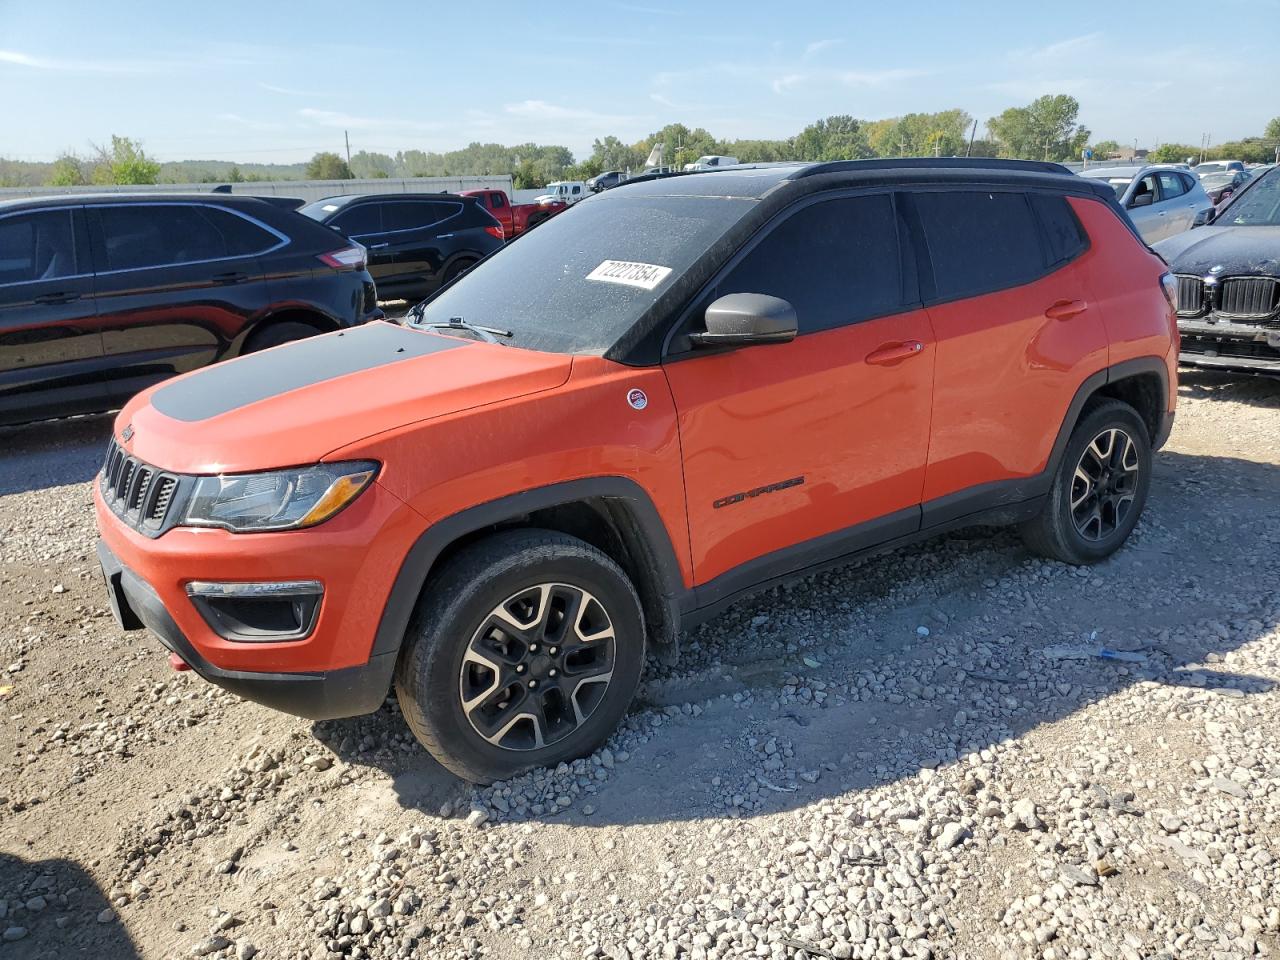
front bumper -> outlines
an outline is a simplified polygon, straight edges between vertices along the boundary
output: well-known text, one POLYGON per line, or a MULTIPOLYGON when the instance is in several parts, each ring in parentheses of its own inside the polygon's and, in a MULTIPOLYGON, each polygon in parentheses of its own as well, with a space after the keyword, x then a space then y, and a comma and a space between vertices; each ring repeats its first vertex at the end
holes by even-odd
POLYGON ((1273 319, 1268 326, 1217 319, 1213 320, 1180 318, 1178 323, 1181 340, 1179 362, 1188 366, 1261 376, 1280 376, 1280 325, 1273 319))
POLYGON ((365 664, 330 671, 294 673, 244 671, 218 667, 204 658, 180 628, 154 588, 123 563, 103 540, 98 540, 97 553, 106 583, 110 605, 120 625, 126 630, 146 628, 158 636, 164 646, 195 670, 201 677, 237 695, 280 711, 315 720, 333 719, 370 713, 378 710, 388 693, 397 656, 397 651, 372 656, 365 664))

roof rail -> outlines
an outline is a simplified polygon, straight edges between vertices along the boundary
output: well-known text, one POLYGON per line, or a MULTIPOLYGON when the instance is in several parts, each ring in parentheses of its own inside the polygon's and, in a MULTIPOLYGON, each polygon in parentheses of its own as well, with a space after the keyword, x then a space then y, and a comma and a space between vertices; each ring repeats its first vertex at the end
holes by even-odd
POLYGON ((815 175, 853 170, 904 169, 980 169, 1061 174, 1071 174, 1070 170, 1061 164, 1047 161, 962 157, 926 158, 897 158, 833 161, 816 163, 797 173, 796 179, 815 175))

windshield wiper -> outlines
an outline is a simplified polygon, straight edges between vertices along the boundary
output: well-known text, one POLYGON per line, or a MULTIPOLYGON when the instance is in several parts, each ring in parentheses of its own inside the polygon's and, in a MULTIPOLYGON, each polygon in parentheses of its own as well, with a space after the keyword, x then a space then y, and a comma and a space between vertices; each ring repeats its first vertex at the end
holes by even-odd
POLYGON ((507 330, 469 323, 460 317, 453 317, 446 321, 423 322, 424 304, 419 304, 410 310, 406 317, 411 319, 413 325, 425 329, 441 329, 464 330, 474 333, 483 341, 491 343, 502 343, 497 337, 508 338, 513 337, 513 333, 507 330))

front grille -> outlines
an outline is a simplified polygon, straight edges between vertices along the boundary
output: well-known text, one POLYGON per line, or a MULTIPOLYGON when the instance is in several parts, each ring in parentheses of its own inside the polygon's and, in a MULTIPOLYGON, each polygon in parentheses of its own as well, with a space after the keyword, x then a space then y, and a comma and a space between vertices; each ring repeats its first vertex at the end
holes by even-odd
POLYGON ((113 513, 131 527, 150 536, 157 536, 172 526, 170 514, 180 482, 180 477, 165 473, 129 454, 113 439, 110 445, 100 478, 101 491, 105 503, 113 513))
POLYGON ((1263 320, 1270 316, 1280 308, 1280 280, 1256 277, 1225 278, 1221 283, 1216 313, 1230 318, 1263 320))
POLYGON ((1268 360, 1280 363, 1280 352, 1272 348, 1264 342, 1235 338, 1198 335, 1183 335, 1181 339, 1180 351, 1185 354, 1268 360))
POLYGON ((1197 316, 1204 310, 1204 284, 1200 277, 1177 275, 1177 314, 1185 316, 1197 316))

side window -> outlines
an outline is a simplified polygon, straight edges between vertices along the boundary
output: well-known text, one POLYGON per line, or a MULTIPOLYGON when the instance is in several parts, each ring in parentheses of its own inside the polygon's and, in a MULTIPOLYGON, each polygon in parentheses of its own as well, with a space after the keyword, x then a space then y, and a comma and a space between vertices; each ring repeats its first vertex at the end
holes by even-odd
POLYGON ((95 207, 102 228, 106 269, 117 270, 167 266, 191 262, 219 259, 227 256, 227 242, 196 205, 128 204, 116 206, 95 207))
POLYGON ((917 193, 915 199, 932 261, 937 298, 954 299, 1019 285, 1044 273, 1045 265, 1038 230, 1026 197, 1022 194, 980 191, 917 193))
POLYGON ((715 296, 744 292, 766 294, 787 300, 796 308, 800 334, 834 328, 895 311, 902 306, 902 288, 896 217, 891 196, 877 195, 824 201, 803 208, 777 226, 741 260, 717 286, 715 296))
POLYGON ((1141 179, 1134 191, 1129 203, 1130 207, 1138 205, 1135 202, 1140 196, 1147 195, 1151 197, 1150 203, 1157 202, 1158 196, 1156 189, 1156 179, 1154 175, 1149 174, 1141 179))
POLYGON ((1161 200, 1169 200, 1182 195, 1186 192, 1186 186, 1181 177, 1173 172, 1165 172, 1158 175, 1160 184, 1161 200))
POLYGON ((1048 248, 1051 267, 1070 261, 1088 246, 1087 237, 1065 197, 1033 194, 1029 198, 1048 248))
POLYGON ((226 245, 226 255, 232 257, 251 255, 261 253, 278 245, 282 242, 279 237, 239 215, 217 208, 205 207, 199 211, 221 235, 226 245))
POLYGON ((355 237, 382 232, 381 204, 373 203, 361 203, 347 208, 334 217, 329 224, 348 237, 355 237))
POLYGON ((382 203, 382 230, 388 232, 417 229, 428 226, 438 220, 436 205, 430 202, 406 200, 382 203))
POLYGON ((581 187, 576 185, 572 186, 572 195, 576 196, 580 195, 581 191, 581 187))
POLYGON ((496 193, 489 195, 491 199, 491 209, 500 209, 506 206, 505 200, 502 194, 496 193))
POLYGON ((18 214, 0 219, 0 284, 20 283, 55 279, 77 275, 83 271, 78 268, 73 223, 73 210, 63 209, 18 214))

